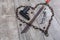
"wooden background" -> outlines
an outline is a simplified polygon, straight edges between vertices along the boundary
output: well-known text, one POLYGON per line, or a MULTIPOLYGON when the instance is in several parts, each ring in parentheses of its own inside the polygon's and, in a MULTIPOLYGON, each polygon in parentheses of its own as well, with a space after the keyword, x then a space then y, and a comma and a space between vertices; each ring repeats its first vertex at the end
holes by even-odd
MULTIPOLYGON (((21 5, 31 5, 33 7, 37 4, 45 1, 43 0, 29 0, 31 1, 25 0, 0 0, 0 40, 60 40, 60 13, 59 15, 60 9, 60 2, 59 4, 60 0, 51 0, 51 2, 49 4, 53 7, 55 15, 54 14, 53 20, 51 26, 49 30, 49 36, 47 37, 41 32, 33 29, 32 26, 30 29, 27 33, 23 34, 21 34, 21 32, 23 28, 23 26, 24 28, 26 24, 24 24, 21 28, 19 25, 20 23, 23 24, 23 23, 19 22, 16 18, 15 13, 16 8, 20 6, 21 5)), ((37 22, 37 24, 38 24, 38 23, 37 22)))

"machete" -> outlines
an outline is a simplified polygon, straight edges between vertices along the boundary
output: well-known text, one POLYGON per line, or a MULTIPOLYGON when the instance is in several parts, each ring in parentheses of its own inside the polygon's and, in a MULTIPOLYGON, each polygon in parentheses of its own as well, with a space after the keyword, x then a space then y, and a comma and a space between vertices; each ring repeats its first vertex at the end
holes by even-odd
POLYGON ((43 9, 44 7, 44 6, 42 6, 37 13, 32 19, 29 23, 29 25, 25 25, 27 26, 22 30, 21 34, 27 32, 31 25, 40 13, 43 9))

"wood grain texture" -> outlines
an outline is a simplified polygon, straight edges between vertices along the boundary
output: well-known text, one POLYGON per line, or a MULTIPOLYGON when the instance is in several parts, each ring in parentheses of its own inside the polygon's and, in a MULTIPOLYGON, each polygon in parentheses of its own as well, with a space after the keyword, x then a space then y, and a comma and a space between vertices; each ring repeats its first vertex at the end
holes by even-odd
MULTIPOLYGON (((21 5, 29 5, 33 7, 37 4, 45 1, 43 0, 36 0, 38 1, 34 0, 29 0, 31 1, 25 0, 0 0, 0 40, 60 40, 60 13, 59 15, 60 8, 59 10, 60 5, 59 7, 60 3, 59 2, 60 0, 51 0, 50 4, 53 8, 55 13, 55 17, 54 15, 53 20, 49 30, 49 35, 47 38, 41 31, 37 30, 36 30, 31 27, 30 28, 27 33, 21 34, 21 32, 24 28, 24 27, 27 25, 23 23, 16 19, 16 15, 15 14, 16 8, 20 6, 21 5), (19 26, 19 24, 22 24, 22 26, 19 26)), ((36 20, 40 18, 40 16, 38 17, 37 18, 33 24, 39 27, 41 26, 39 23, 39 19, 38 21, 36 20)), ((33 14, 30 14, 31 20, 32 18, 39 9, 40 7, 41 6, 37 7, 37 9, 35 10, 33 14)), ((31 13, 30 10, 29 13, 31 13)), ((32 10, 31 9, 31 11, 32 11, 32 10)))

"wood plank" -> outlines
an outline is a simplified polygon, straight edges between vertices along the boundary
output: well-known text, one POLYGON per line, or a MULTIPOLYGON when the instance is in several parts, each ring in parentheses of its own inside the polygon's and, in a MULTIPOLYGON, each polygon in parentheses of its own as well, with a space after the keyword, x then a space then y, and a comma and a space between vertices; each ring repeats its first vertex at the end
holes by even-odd
POLYGON ((2 7, 1 10, 2 8, 1 13, 1 21, 0 19, 1 23, 0 27, 1 25, 0 32, 0 36, 1 34, 0 40, 18 40, 18 36, 16 22, 15 24, 16 19, 15 21, 15 15, 14 17, 15 14, 14 9, 14 5, 13 0, 2 0, 1 3, 0 7, 1 6, 2 7))
MULTIPOLYGON (((45 2, 43 0, 37 0, 37 1, 36 0, 30 0, 29 2, 28 0, 0 0, 0 40, 60 40, 60 27, 59 27, 60 25, 59 24, 60 24, 60 14, 59 14, 60 9, 59 9, 59 0, 57 1, 57 0, 52 0, 52 2, 50 3, 51 5, 54 8, 55 15, 53 19, 50 29, 49 29, 49 36, 47 37, 40 31, 39 30, 36 30, 34 28, 31 27, 27 33, 21 34, 21 32, 24 28, 27 25, 24 23, 21 22, 21 21, 19 21, 16 18, 15 12, 17 7, 19 7, 20 5, 25 5, 26 6, 26 5, 29 5, 33 7, 37 4, 41 2, 45 2), (19 24, 22 24, 22 26, 19 26, 19 24), (55 2, 53 3, 53 2, 55 2), (58 3, 56 4, 56 3, 58 3), (58 4, 58 5, 57 4, 58 4)), ((30 14, 29 14, 32 20, 32 16, 34 16, 38 10, 39 10, 40 6, 39 7, 37 7, 37 9, 34 12, 33 14, 31 14, 32 9, 31 11, 29 11, 30 14)), ((37 21, 38 18, 40 18, 40 16, 37 18, 33 24, 37 26, 40 27, 39 20, 37 21)), ((25 20, 25 19, 24 19, 25 20)))

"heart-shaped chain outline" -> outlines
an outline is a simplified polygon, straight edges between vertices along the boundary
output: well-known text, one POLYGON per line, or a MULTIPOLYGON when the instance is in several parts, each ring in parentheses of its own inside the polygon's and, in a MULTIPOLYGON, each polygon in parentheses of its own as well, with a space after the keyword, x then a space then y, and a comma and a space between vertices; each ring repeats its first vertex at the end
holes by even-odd
MULTIPOLYGON (((26 7, 24 6, 19 6, 16 10, 16 18, 22 22, 27 24, 28 25, 32 26, 34 29, 37 29, 41 31, 47 36, 49 27, 50 27, 52 19, 53 19, 54 13, 53 9, 52 8, 49 4, 45 3, 40 3, 38 4, 34 7, 29 6, 31 7, 30 8, 34 10, 40 5, 44 5, 48 6, 51 11, 52 15, 51 14, 51 19, 50 19, 47 27, 46 30, 40 29, 42 28, 36 28, 38 27, 33 25, 29 23, 28 23, 25 21, 19 18, 18 13, 18 9, 22 7, 26 7)), ((23 30, 23 32, 24 32, 24 31, 23 30)))

